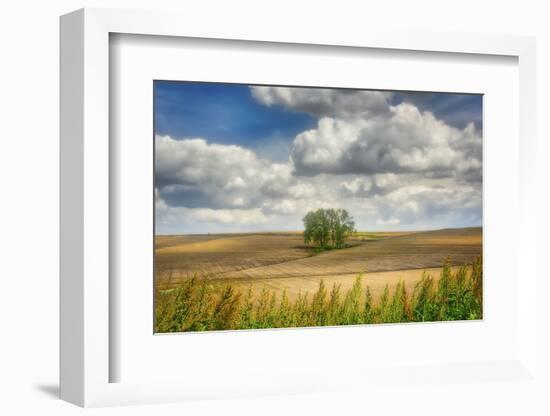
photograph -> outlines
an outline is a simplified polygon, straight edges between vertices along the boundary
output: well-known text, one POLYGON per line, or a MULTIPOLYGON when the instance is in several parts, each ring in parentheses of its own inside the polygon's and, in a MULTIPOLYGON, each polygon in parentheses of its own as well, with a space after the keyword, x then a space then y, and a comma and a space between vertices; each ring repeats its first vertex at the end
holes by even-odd
POLYGON ((154 333, 165 333, 479 320, 483 319, 483 94, 387 90, 157 80, 153 81, 154 213, 154 333))

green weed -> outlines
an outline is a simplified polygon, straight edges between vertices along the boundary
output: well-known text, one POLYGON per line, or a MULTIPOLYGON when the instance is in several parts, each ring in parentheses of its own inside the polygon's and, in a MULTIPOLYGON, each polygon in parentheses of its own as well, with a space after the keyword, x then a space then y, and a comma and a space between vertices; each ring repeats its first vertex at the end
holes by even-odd
POLYGON ((279 300, 276 293, 265 288, 255 297, 251 288, 244 295, 229 284, 221 289, 208 284, 208 280, 194 277, 175 289, 155 291, 155 332, 176 332, 287 327, 325 326, 385 323, 439 321, 481 319, 483 315, 482 259, 478 258, 470 265, 464 265, 453 273, 449 260, 445 262, 437 283, 425 271, 410 294, 402 280, 393 288, 386 286, 377 303, 373 299, 369 285, 363 286, 363 275, 358 275, 353 285, 346 293, 342 293, 340 285, 334 285, 329 291, 322 279, 317 290, 310 298, 308 293, 299 293, 293 303, 289 298, 287 292, 283 291, 279 300))

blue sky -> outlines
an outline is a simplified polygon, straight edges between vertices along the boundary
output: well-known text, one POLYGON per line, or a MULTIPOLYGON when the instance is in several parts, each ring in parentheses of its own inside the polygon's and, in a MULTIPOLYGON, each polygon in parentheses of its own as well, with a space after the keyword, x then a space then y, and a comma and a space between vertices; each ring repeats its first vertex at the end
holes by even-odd
MULTIPOLYGON (((276 138, 290 141, 300 132, 315 127, 317 118, 305 112, 290 111, 281 106, 266 107, 253 99, 248 85, 237 84, 161 81, 155 81, 154 94, 155 116, 155 133, 161 135, 168 135, 175 138, 194 137, 202 137, 215 142, 240 145, 257 149, 276 138)), ((439 118, 458 128, 464 128, 468 122, 474 122, 477 129, 481 129, 482 107, 482 95, 471 94, 417 92, 397 92, 393 94, 392 104, 398 104, 404 101, 409 101, 417 105, 419 109, 432 112, 439 118)))
POLYGON ((154 90, 155 98, 155 132, 159 135, 168 135, 175 138, 185 138, 200 137, 212 142, 237 145, 261 151, 266 146, 277 151, 272 158, 278 159, 288 157, 288 147, 295 136, 302 131, 313 128, 316 124, 316 118, 306 112, 291 112, 281 106, 269 107, 260 104, 252 98, 249 87, 245 85, 233 84, 156 81, 154 90))
POLYGON ((479 131, 482 127, 482 95, 478 94, 436 93, 424 92, 395 92, 393 103, 397 104, 404 101, 409 101, 415 104, 420 110, 432 112, 436 117, 448 122, 448 124, 458 128, 464 128, 469 122, 473 122, 479 131))
POLYGON ((258 86, 214 83, 154 81, 156 156, 157 233, 225 232, 296 229, 301 227, 301 219, 309 209, 324 206, 341 206, 351 209, 359 229, 424 229, 481 225, 482 95, 467 94, 402 92, 258 86))

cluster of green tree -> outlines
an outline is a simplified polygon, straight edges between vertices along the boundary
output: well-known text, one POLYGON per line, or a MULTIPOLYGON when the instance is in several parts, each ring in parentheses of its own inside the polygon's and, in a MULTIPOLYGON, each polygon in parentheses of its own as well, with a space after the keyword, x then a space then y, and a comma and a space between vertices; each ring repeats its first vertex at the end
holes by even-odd
POLYGON ((336 209, 332 208, 326 209, 321 208, 314 211, 309 211, 303 219, 304 227, 304 241, 306 244, 313 243, 317 245, 319 249, 339 248, 345 247, 345 242, 355 231, 355 224, 351 215, 344 209, 336 209))

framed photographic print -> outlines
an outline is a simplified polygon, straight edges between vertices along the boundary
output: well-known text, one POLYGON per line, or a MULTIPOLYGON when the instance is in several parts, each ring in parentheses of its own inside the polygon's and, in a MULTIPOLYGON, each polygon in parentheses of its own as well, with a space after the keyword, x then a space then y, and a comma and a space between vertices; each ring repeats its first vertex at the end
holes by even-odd
POLYGON ((534 173, 534 40, 527 37, 369 30, 360 33, 284 30, 243 20, 243 33, 235 33, 229 22, 208 29, 187 15, 85 9, 61 18, 61 397, 81 407, 340 391, 368 391, 381 399, 387 386, 405 397, 412 384, 428 392, 432 382, 441 384, 441 400, 454 394, 450 385, 458 381, 483 392, 489 400, 499 395, 498 383, 506 382, 513 388, 536 387, 536 278, 532 180, 534 173))
POLYGON ((153 85, 155 133, 155 332, 175 332, 482 319, 482 94, 471 94, 360 90, 317 87, 273 86, 155 80, 153 85))

